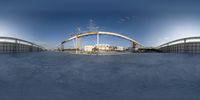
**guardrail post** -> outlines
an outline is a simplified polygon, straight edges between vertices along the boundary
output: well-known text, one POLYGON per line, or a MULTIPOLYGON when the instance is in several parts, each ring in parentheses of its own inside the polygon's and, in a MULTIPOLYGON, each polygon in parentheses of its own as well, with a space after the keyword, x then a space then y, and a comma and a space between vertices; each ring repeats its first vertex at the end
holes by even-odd
POLYGON ((166 48, 166 52, 170 52, 170 49, 169 44, 168 42, 166 47, 168 48, 166 48))
POLYGON ((184 53, 187 53, 187 50, 186 39, 184 39, 184 53))
POLYGON ((17 52, 17 48, 18 40, 16 38, 15 41, 13 51, 15 54, 17 52))
POLYGON ((30 52, 33 52, 33 44, 31 42, 30 48, 30 52))

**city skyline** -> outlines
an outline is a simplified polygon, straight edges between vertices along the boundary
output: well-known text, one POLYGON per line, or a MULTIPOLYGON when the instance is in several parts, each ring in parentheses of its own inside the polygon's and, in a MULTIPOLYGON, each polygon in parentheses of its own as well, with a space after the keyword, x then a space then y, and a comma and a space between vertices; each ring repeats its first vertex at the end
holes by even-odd
MULTIPOLYGON (((105 31, 119 33, 133 38, 142 44, 146 46, 157 46, 166 42, 180 38, 187 37, 196 36, 200 36, 200 13, 199 15, 200 8, 198 5, 200 1, 192 0, 181 0, 183 1, 175 0, 166 0, 162 1, 156 0, 151 1, 145 0, 128 0, 122 1, 102 0, 84 0, 86 1, 72 0, 64 1, 60 0, 56 1, 50 0, 39 1, 35 0, 23 1, 25 0, 13 1, 9 1, 0 0, 0 36, 6 36, 19 38, 31 41, 35 43, 40 44, 48 48, 55 48, 57 44, 66 39, 71 35, 77 33, 79 28, 82 31, 90 31, 89 27, 91 20, 96 25, 97 31, 105 31)), ((121 39, 106 37, 106 36, 101 38, 103 44, 107 44, 106 43, 115 45, 116 42, 112 41, 121 41, 119 43, 124 46, 129 46, 128 42, 121 39)), ((95 37, 89 37, 82 40, 87 44, 95 40, 95 37)))

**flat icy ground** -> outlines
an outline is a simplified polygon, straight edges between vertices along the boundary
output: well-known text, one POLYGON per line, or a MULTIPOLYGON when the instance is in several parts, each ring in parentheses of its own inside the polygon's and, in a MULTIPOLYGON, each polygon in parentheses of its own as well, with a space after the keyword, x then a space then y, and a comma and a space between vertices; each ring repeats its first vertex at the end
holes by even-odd
POLYGON ((0 54, 0 100, 200 100, 200 54, 164 54, 154 53, 122 55, 97 56, 87 55, 76 55, 63 53, 47 52, 42 52, 38 53, 5 54, 0 54))

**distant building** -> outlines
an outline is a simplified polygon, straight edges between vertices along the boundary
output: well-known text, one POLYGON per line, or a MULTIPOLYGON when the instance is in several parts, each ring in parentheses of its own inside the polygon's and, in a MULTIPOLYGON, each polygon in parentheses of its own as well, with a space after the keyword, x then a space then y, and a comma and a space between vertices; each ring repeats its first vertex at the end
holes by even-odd
POLYGON ((95 47, 95 46, 90 45, 86 45, 85 47, 84 45, 84 51, 91 52, 92 52, 95 47))
POLYGON ((94 46, 96 47, 96 48, 101 51, 110 51, 111 50, 110 47, 112 47, 108 44, 99 44, 94 46))
POLYGON ((117 46, 116 49, 116 51, 125 51, 127 49, 121 46, 117 46))
POLYGON ((124 51, 128 48, 125 48, 121 46, 111 46, 108 44, 99 44, 94 46, 92 45, 87 45, 84 47, 84 51, 90 52, 98 50, 101 51, 124 51))

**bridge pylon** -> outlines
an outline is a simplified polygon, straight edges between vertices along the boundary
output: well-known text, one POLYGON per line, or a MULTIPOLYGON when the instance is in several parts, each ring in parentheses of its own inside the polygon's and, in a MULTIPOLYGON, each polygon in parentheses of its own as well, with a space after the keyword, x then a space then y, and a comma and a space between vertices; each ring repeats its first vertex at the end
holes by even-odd
POLYGON ((132 48, 134 48, 135 49, 137 45, 137 43, 133 42, 132 43, 132 48))
POLYGON ((64 51, 64 46, 65 45, 61 44, 61 51, 64 51))
POLYGON ((79 50, 80 50, 81 46, 81 38, 80 37, 76 37, 76 49, 79 50))

